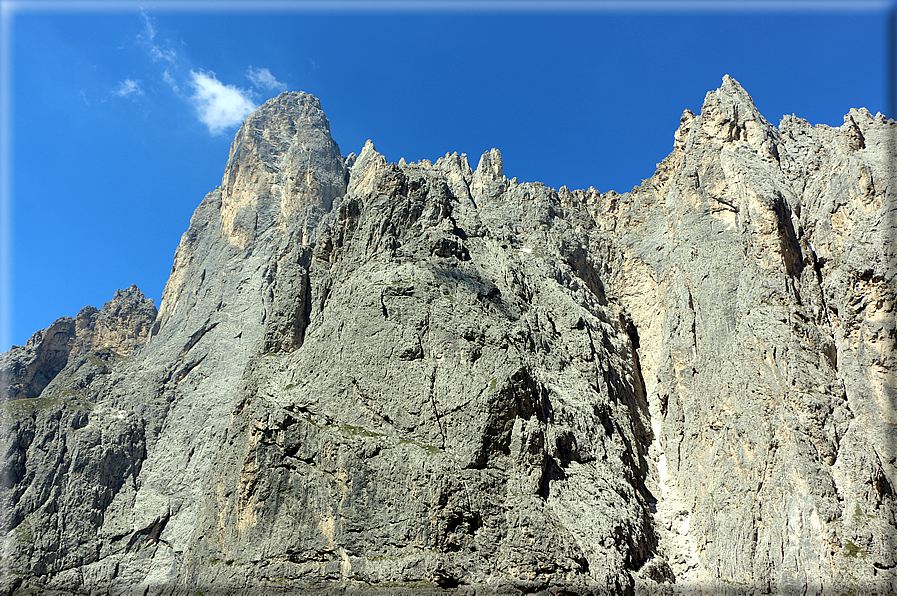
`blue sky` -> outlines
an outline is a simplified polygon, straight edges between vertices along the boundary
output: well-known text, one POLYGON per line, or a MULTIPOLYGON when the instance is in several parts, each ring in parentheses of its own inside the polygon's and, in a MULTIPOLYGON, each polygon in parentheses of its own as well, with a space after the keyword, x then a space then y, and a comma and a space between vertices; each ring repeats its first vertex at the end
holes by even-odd
POLYGON ((467 4, 455 2, 269 3, 262 12, 246 3, 81 3, 3 2, 3 279, 0 351, 25 340, 60 316, 74 316, 85 304, 100 307, 118 289, 135 283, 159 305, 178 241, 201 198, 220 183, 232 137, 246 113, 283 90, 302 90, 319 96, 343 155, 359 151, 367 138, 391 161, 433 159, 454 151, 467 153, 474 168, 484 150, 500 148, 506 176, 558 186, 626 191, 652 175, 656 164, 669 153, 682 110, 699 111, 706 92, 718 88, 725 73, 740 81, 771 123, 792 112, 812 123, 839 126, 851 106, 895 116, 888 88, 888 18, 894 2, 538 2, 467 4))

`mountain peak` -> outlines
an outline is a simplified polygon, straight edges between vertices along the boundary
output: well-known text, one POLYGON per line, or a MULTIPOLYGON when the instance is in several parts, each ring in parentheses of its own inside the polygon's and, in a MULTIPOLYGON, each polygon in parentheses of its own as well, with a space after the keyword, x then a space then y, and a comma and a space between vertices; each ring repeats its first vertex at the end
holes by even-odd
POLYGON ((316 96, 302 92, 285 92, 269 100, 248 116, 234 137, 221 185, 222 216, 220 232, 230 238, 233 244, 242 247, 250 240, 278 221, 305 218, 309 209, 325 212, 329 210, 334 199, 346 193, 346 167, 337 144, 331 137, 329 123, 316 96))
POLYGON ((719 89, 706 93, 701 112, 701 127, 706 134, 724 144, 746 143, 772 157, 774 151, 769 139, 777 134, 775 127, 766 120, 757 109, 752 98, 739 82, 726 74, 719 89))
POLYGON ((702 115, 716 114, 730 121, 737 122, 743 122, 749 120, 759 120, 766 121, 758 111, 752 98, 739 82, 728 75, 725 75, 719 88, 706 94, 702 110, 702 115))
POLYGON ((25 346, 14 346, 4 354, 0 355, 0 402, 18 399, 37 397, 52 380, 65 366, 93 350, 104 350, 119 356, 129 356, 148 339, 157 311, 152 301, 146 298, 135 284, 129 288, 116 290, 114 297, 99 310, 88 305, 80 310, 75 318, 62 317, 53 322, 49 327, 34 333, 25 346))

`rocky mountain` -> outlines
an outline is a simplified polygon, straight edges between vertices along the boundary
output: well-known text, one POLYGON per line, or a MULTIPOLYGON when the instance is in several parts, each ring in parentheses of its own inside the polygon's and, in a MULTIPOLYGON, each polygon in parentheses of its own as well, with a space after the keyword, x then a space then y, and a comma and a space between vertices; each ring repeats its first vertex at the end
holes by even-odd
POLYGON ((96 350, 110 350, 121 356, 129 356, 137 346, 147 340, 158 311, 152 302, 133 284, 129 289, 117 291, 112 299, 99 310, 89 306, 82 309, 75 318, 61 317, 48 328, 35 333, 24 346, 15 346, 5 354, 0 355, 0 370, 3 374, 1 401, 6 401, 38 397, 53 378, 74 358, 96 350))
POLYGON ((203 198, 183 236, 158 313, 133 286, 102 308, 61 320, 4 356, 2 452, 3 594, 47 594, 456 594, 852 594, 897 592, 895 292, 897 122, 852 109, 837 129, 786 115, 777 128, 764 119, 740 84, 728 77, 707 95, 700 114, 683 113, 672 148, 653 176, 627 194, 549 188, 504 177, 500 152, 485 152, 475 171, 457 152, 435 161, 388 163, 369 141, 358 155, 342 156, 316 97, 286 92, 250 114, 234 140, 221 185, 203 198))

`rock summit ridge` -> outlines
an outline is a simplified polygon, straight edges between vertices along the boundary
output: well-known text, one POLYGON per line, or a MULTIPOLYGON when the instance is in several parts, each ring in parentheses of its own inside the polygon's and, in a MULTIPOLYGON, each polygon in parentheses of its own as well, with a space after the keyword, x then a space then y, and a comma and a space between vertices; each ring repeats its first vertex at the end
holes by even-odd
POLYGON ((147 299, 135 284, 129 288, 116 291, 112 299, 104 304, 100 310, 89 306, 82 308, 75 318, 61 317, 46 329, 35 332, 24 346, 14 346, 0 357, 0 375, 2 379, 3 401, 38 397, 50 381, 71 361, 79 356, 95 350, 106 350, 123 357, 130 356, 136 348, 148 338, 157 310, 151 299, 147 299))

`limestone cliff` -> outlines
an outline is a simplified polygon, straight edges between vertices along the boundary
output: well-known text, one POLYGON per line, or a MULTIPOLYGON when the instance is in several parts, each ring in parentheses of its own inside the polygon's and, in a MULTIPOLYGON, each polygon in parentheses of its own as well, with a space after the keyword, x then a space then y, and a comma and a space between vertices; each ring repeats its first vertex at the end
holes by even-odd
POLYGON ((27 341, 25 346, 15 346, 5 354, 0 355, 0 376, 3 392, 0 398, 4 401, 38 397, 49 382, 75 357, 97 349, 109 350, 120 356, 128 356, 148 337, 157 312, 151 300, 146 299, 137 287, 133 285, 126 290, 118 290, 111 301, 107 302, 100 310, 89 306, 82 309, 75 318, 61 317, 46 329, 38 331, 27 341))
POLYGON ((4 404, 2 498, 5 593, 163 594, 324 593, 835 593, 897 592, 894 315, 897 122, 852 109, 839 129, 787 117, 776 127, 765 120, 736 80, 707 95, 700 115, 684 112, 669 156, 631 193, 559 189, 505 179, 498 150, 485 153, 474 171, 464 155, 392 165, 368 142, 358 155, 342 158, 317 99, 304 93, 283 93, 249 116, 234 140, 222 184, 203 199, 182 239, 153 329, 132 309, 98 312, 64 320, 5 356, 4 404))

